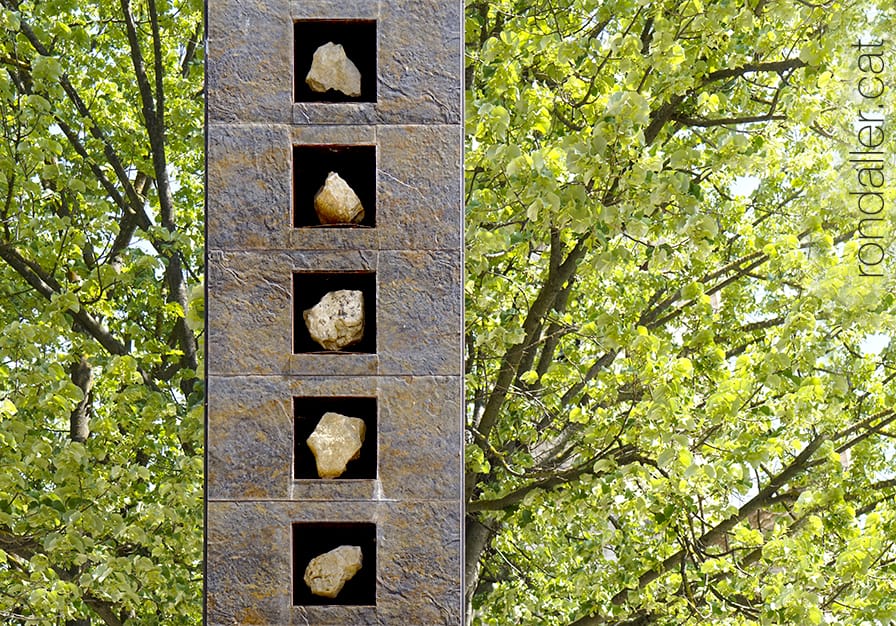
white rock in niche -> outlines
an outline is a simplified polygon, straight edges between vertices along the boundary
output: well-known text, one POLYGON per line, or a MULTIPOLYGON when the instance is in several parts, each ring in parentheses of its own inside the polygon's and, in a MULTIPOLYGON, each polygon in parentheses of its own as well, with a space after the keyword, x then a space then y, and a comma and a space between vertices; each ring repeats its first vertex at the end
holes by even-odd
POLYGON ((342 45, 328 42, 317 49, 314 53, 310 70, 305 80, 306 84, 315 92, 324 93, 331 89, 341 92, 350 97, 361 97, 361 73, 354 64, 347 56, 342 45))
POLYGON ((343 587, 362 567, 362 552, 360 547, 356 546, 342 545, 330 551, 313 558, 309 563, 304 574, 304 581, 314 595, 335 599, 343 587))
POLYGON ((363 292, 357 290, 339 290, 326 293, 317 305, 303 312, 303 317, 311 338, 326 350, 340 350, 360 342, 363 337, 365 321, 363 292))
POLYGON ((323 416, 314 431, 307 439, 307 444, 315 457, 319 478, 337 478, 345 472, 348 463, 359 458, 361 449, 366 433, 366 426, 363 420, 333 412, 327 412, 323 416))
POLYGON ((315 211, 321 224, 340 224, 361 223, 365 216, 364 208, 358 196, 348 183, 335 172, 330 172, 327 177, 325 183, 314 196, 314 205, 315 211))

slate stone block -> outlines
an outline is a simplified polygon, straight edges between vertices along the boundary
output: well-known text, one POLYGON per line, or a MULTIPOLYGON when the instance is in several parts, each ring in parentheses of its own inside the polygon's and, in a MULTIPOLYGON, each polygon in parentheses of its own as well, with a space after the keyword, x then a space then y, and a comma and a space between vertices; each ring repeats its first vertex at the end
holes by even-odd
POLYGON ((460 127, 437 125, 433 126, 384 126, 377 129, 378 155, 378 223, 379 249, 432 250, 459 250, 463 247, 462 230, 462 180, 461 176, 462 142, 460 127))
POLYGON ((270 499, 311 501, 318 500, 345 500, 381 497, 390 500, 448 500, 460 498, 462 426, 461 422, 462 382, 461 377, 278 377, 231 377, 209 376, 208 495, 209 500, 270 499), (376 480, 320 479, 294 480, 293 475, 293 397, 376 397, 379 410, 376 438, 378 468, 376 480))
POLYGON ((463 22, 462 3, 442 0, 381 0, 378 26, 380 79, 377 108, 380 122, 387 124, 438 123, 461 124, 463 22))
POLYGON ((330 1, 299 3, 286 0, 256 0, 246 3, 223 3, 208 14, 208 107, 210 119, 216 122, 255 122, 307 124, 394 124, 461 123, 462 83, 462 20, 460 3, 447 3, 440 0, 416 0, 412 3, 383 0, 376 9, 371 2, 330 1), (342 103, 293 102, 293 22, 301 19, 377 19, 378 74, 376 102, 342 103))
POLYGON ((379 15, 379 0, 293 0, 290 4, 290 14, 295 20, 306 19, 334 18, 343 19, 376 19, 379 15))
POLYGON ((292 123, 300 124, 460 124, 462 120, 462 3, 448 3, 441 0, 417 0, 410 2, 395 0, 382 0, 374 17, 372 8, 367 2, 356 8, 352 2, 336 1, 297 3, 291 5, 295 20, 325 16, 329 19, 369 19, 375 17, 377 21, 378 78, 376 103, 328 103, 302 102, 293 104, 292 123))
POLYGON ((209 120, 216 123, 240 121, 286 123, 291 121, 291 107, 293 100, 292 68, 293 28, 289 13, 289 0, 247 0, 243 1, 215 2, 208 12, 207 107, 209 120))
POLYGON ((210 326, 208 339, 209 371, 213 374, 244 375, 278 374, 313 375, 325 372, 334 376, 379 374, 394 375, 451 375, 461 371, 461 315, 460 253, 438 251, 356 251, 352 252, 284 251, 274 253, 213 251, 209 253, 208 279, 210 292, 216 295, 207 304, 208 315, 216 322, 210 326), (293 354, 293 316, 302 314, 293 310, 292 284, 294 271, 373 271, 377 273, 376 354, 293 354))
POLYGON ((289 127, 281 125, 234 125, 212 124, 208 126, 207 209, 208 249, 276 249, 285 247, 288 243, 292 189, 292 156, 289 127))
POLYGON ((293 312, 293 274, 297 271, 331 271, 376 270, 377 256, 376 252, 280 252, 272 253, 211 251, 209 255, 208 273, 209 289, 215 296, 207 303, 207 314, 217 322, 209 326, 208 353, 210 373, 250 375, 254 374, 327 373, 333 375, 356 375, 375 374, 377 369, 377 354, 293 354, 293 314, 301 315, 301 311, 293 312))
POLYGON ((208 623, 213 626, 238 624, 303 625, 409 624, 433 626, 455 626, 461 622, 460 566, 460 506, 454 502, 308 502, 208 502, 208 559, 217 565, 209 570, 207 578, 208 623), (292 524, 320 521, 375 523, 377 532, 376 606, 292 606, 292 585, 303 583, 292 580, 292 524))
POLYGON ((460 253, 443 251, 385 251, 380 253, 378 277, 378 339, 379 373, 386 375, 451 375, 462 371, 462 293, 460 261, 460 253))
POLYGON ((288 127, 276 125, 212 125, 209 130, 208 217, 209 249, 246 250, 457 250, 462 244, 461 225, 462 213, 458 200, 462 192, 460 173, 462 153, 459 126, 395 126, 375 128, 366 126, 288 127), (293 175, 292 146, 355 145, 365 146, 376 144, 376 228, 294 228, 292 215, 293 175))

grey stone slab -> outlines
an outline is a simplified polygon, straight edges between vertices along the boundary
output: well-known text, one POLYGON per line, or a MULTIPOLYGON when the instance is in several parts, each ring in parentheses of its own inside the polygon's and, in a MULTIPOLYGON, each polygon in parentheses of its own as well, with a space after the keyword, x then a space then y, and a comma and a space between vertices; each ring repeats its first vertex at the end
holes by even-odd
POLYGON ((354 124, 461 123, 461 68, 462 24, 460 3, 447 3, 436 0, 417 0, 413 3, 383 0, 375 12, 371 2, 357 3, 341 1, 298 3, 287 0, 256 0, 246 3, 214 3, 210 7, 208 21, 208 110, 211 121, 291 122, 297 124, 354 124), (377 19, 378 76, 376 103, 293 103, 293 21, 304 19, 366 19, 377 19))
POLYGON ((212 625, 261 624, 284 626, 303 624, 331 624, 343 626, 358 624, 456 626, 461 620, 460 574, 461 560, 461 511, 458 503, 428 502, 373 502, 308 503, 254 502, 208 502, 208 560, 217 565, 207 573, 208 623, 212 625), (304 583, 292 579, 292 523, 323 522, 376 523, 376 606, 292 606, 292 585, 304 583))
POLYGON ((296 125, 333 124, 362 125, 379 124, 381 120, 377 113, 376 103, 362 102, 332 103, 328 102, 298 102, 292 104, 291 115, 291 122, 296 125))
POLYGON ((425 251, 349 251, 231 252, 211 251, 209 255, 208 279, 210 292, 215 294, 206 307, 209 317, 208 357, 210 373, 223 375, 288 374, 316 375, 324 372, 336 376, 379 374, 392 375, 451 375, 461 371, 461 326, 462 308, 461 261, 459 252, 425 251), (376 271, 376 354, 331 354, 313 353, 293 354, 293 315, 301 315, 293 310, 293 273, 298 272, 376 271))
POLYGON ((292 68, 293 64, 293 22, 289 15, 289 0, 248 0, 244 2, 210 2, 207 20, 208 37, 207 82, 207 108, 209 119, 213 122, 251 121, 290 123, 293 98, 292 68))
POLYGON ((462 191, 461 170, 462 152, 461 127, 444 125, 440 126, 382 126, 378 131, 378 228, 380 249, 433 250, 458 250, 462 248, 462 191))
MULTIPOLYGON (((394 124, 461 123, 462 83, 461 67, 462 31, 461 4, 434 0, 417 0, 410 2, 396 0, 381 0, 377 19, 378 77, 376 103, 297 103, 293 105, 292 120, 294 124, 394 124)), ((326 15, 332 19, 369 16, 369 9, 362 9, 367 15, 362 16, 349 2, 322 2, 333 12, 326 15)), ((309 16, 318 9, 314 2, 303 8, 294 3, 294 14, 297 18, 309 16)))
POLYGON ((236 499, 271 498, 286 493, 292 478, 293 409, 290 397, 282 392, 281 380, 271 377, 237 378, 211 376, 208 380, 207 433, 207 499, 236 499))
POLYGON ((355 126, 323 125, 302 127, 290 126, 291 141, 295 144, 325 145, 329 144, 344 145, 367 145, 376 143, 378 128, 374 126, 359 125, 355 126))
POLYGON ((463 22, 463 3, 440 0, 381 0, 378 26, 379 54, 378 116, 383 123, 461 123, 463 22))
POLYGON ((462 272, 460 254, 456 252, 438 251, 385 251, 380 253, 378 277, 378 353, 380 361, 379 373, 387 375, 452 375, 462 371, 462 272))
POLYGON ((292 154, 289 127, 281 125, 233 125, 211 124, 208 129, 207 203, 208 249, 276 249, 288 246, 288 234, 291 229, 292 167, 292 154))
POLYGON ((383 498, 399 500, 427 499, 460 501, 461 493, 463 430, 463 379, 459 376, 449 377, 381 377, 379 385, 379 425, 380 452, 379 457, 381 490, 383 498))
POLYGON ((209 318, 208 356, 210 373, 229 374, 277 374, 326 372, 331 375, 363 375, 376 373, 378 357, 374 354, 344 353, 336 354, 293 354, 293 275, 295 271, 346 272, 376 269, 377 253, 363 251, 341 252, 232 252, 210 251, 208 270, 209 291, 214 295, 206 305, 209 318))
POLYGON ((291 543, 289 522, 283 511, 266 503, 228 503, 208 502, 206 540, 207 559, 206 582, 207 622, 211 626, 226 626, 249 624, 285 625, 291 624, 291 543))
POLYGON ((208 498, 212 500, 287 499, 308 501, 317 500, 349 500, 383 498, 390 500, 460 500, 460 486, 462 431, 462 382, 460 377, 259 377, 227 377, 211 376, 208 381, 208 498), (329 397, 377 397, 379 415, 376 422, 377 479, 293 480, 294 439, 293 397, 329 397))
POLYGON ((210 249, 247 250, 336 250, 379 249, 438 250, 459 249, 461 245, 460 171, 461 155, 460 126, 385 126, 378 129, 366 126, 288 127, 277 125, 212 125, 209 130, 208 243, 210 249), (376 200, 377 224, 375 228, 294 228, 292 214, 293 146, 366 145, 377 145, 376 200))
POLYGON ((290 355, 286 374, 313 375, 325 372, 333 376, 352 376, 375 375, 379 368, 379 357, 375 354, 364 354, 345 353, 341 354, 296 354, 290 355))
POLYGON ((290 12, 293 19, 316 19, 325 18, 348 19, 376 19, 379 15, 379 0, 307 0, 297 1, 293 0, 290 4, 290 12))

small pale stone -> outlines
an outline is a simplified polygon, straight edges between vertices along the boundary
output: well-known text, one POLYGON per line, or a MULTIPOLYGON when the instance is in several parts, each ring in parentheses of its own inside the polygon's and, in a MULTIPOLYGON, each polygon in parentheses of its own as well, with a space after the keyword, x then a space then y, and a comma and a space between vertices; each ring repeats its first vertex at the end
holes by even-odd
POLYGON ((362 567, 362 552, 360 547, 343 545, 314 558, 309 562, 304 574, 304 581, 314 595, 330 598, 336 598, 346 582, 350 580, 362 567))
POLYGON ((339 224, 360 223, 365 217, 364 209, 358 196, 345 180, 334 172, 330 172, 327 177, 325 183, 314 197, 314 208, 321 224, 339 224))
POLYGON ((318 475, 322 478, 335 478, 341 476, 345 471, 348 463, 359 458, 366 431, 366 426, 363 420, 333 412, 327 412, 323 416, 314 431, 307 439, 307 444, 311 450, 316 460, 318 475))
POLYGON ((331 89, 341 92, 351 97, 361 97, 361 74, 355 65, 347 56, 342 45, 329 42, 320 47, 314 52, 311 67, 306 79, 306 84, 315 92, 324 93, 331 89))
POLYGON ((303 312, 303 317, 311 338, 326 350, 340 350, 359 342, 363 337, 365 320, 363 292, 355 290, 340 290, 326 293, 317 305, 303 312))

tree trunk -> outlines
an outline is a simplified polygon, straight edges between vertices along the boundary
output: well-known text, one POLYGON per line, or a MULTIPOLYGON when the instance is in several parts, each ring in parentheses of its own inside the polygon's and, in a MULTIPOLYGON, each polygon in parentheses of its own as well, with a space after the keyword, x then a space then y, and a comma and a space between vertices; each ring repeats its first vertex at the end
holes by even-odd
POLYGON ((72 411, 70 418, 70 437, 72 441, 84 443, 89 435, 89 410, 91 401, 93 381, 92 369, 86 358, 82 356, 79 362, 73 365, 71 369, 71 381, 83 391, 83 398, 76 408, 72 411))
POLYGON ((469 626, 472 622, 473 613, 472 608, 472 600, 479 583, 479 578, 481 570, 480 561, 482 553, 492 537, 492 532, 472 515, 466 517, 465 544, 465 624, 469 626))
MULTIPOLYGON (((73 364, 70 373, 72 382, 82 390, 83 398, 70 415, 70 437, 72 441, 84 443, 89 435, 89 410, 92 394, 93 379, 92 370, 86 358, 82 356, 78 362, 73 364)), ((91 619, 83 619, 67 620, 64 626, 91 626, 91 619)))

